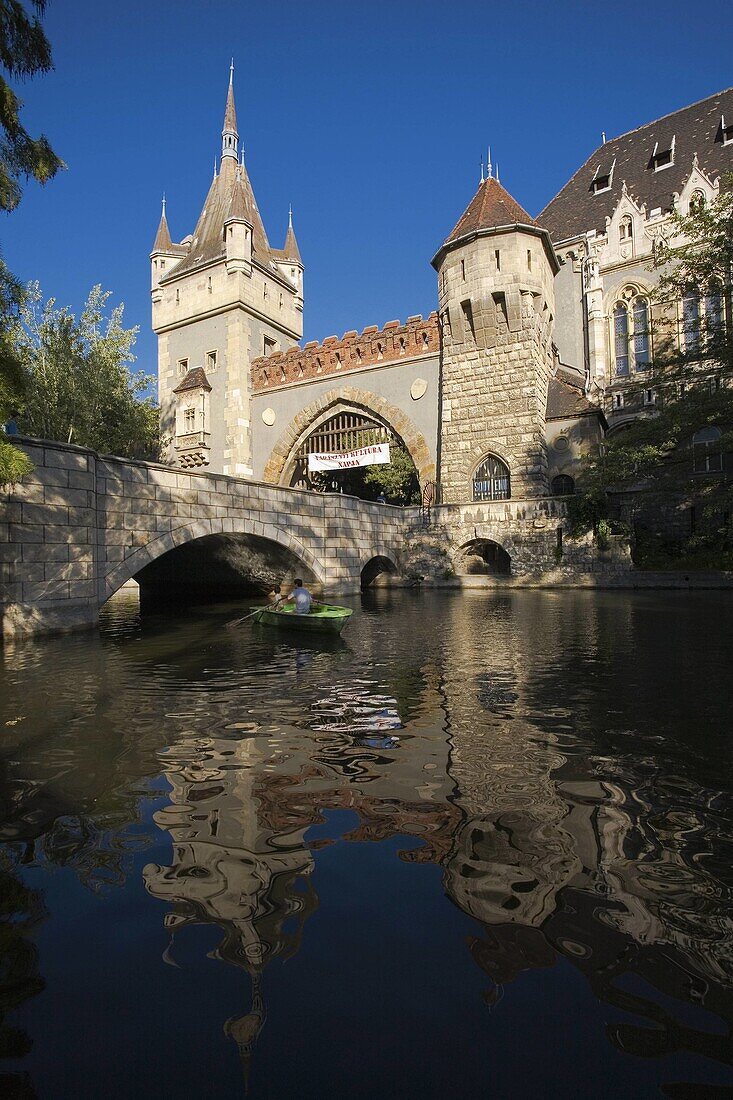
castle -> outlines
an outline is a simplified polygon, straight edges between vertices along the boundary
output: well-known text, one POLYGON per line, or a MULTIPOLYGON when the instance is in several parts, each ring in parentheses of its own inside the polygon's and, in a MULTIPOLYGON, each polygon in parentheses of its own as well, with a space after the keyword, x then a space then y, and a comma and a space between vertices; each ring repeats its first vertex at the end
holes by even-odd
MULTIPOLYGON (((602 143, 535 221, 490 173, 432 260, 438 279, 437 310, 425 319, 417 316, 299 346, 303 330, 303 264, 290 217, 282 249, 270 246, 239 146, 232 76, 230 71, 219 163, 193 234, 173 244, 164 207, 151 255, 153 327, 158 337, 158 379, 163 433, 173 464, 286 485, 308 486, 307 455, 314 451, 339 451, 375 438, 399 441, 411 455, 422 485, 437 483, 442 500, 453 504, 566 495, 573 491, 579 460, 586 449, 654 403, 651 260, 658 241, 668 233, 670 212, 715 199, 723 173, 733 170, 733 88, 614 139, 602 143)), ((720 296, 689 293, 676 307, 679 343, 689 351, 707 317, 721 323, 725 306, 720 296)))

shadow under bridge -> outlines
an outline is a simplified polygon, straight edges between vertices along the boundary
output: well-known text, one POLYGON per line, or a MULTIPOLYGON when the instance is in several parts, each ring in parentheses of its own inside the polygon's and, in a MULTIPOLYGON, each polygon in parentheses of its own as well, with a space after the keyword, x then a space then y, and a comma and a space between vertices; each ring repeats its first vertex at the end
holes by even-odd
POLYGON ((319 582, 313 570, 287 547, 263 537, 250 534, 217 533, 199 537, 167 551, 143 567, 134 577, 140 587, 141 608, 181 606, 187 604, 213 602, 260 596, 281 584, 290 585, 296 577, 301 578, 309 588, 319 588, 319 582))

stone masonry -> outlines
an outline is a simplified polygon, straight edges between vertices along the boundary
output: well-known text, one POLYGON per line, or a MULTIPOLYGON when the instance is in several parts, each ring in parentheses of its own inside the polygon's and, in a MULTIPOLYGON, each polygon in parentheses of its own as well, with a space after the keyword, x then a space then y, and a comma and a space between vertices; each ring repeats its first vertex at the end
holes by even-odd
POLYGON ((100 606, 128 580, 164 553, 192 540, 218 534, 254 536, 286 548, 305 566, 326 593, 358 592, 362 568, 375 557, 385 558, 396 566, 403 541, 404 517, 401 510, 337 495, 324 495, 276 487, 221 475, 178 471, 160 465, 101 456, 90 450, 61 444, 23 441, 22 445, 37 468, 28 480, 9 495, 0 512, 0 560, 2 564, 4 635, 9 636, 88 627, 97 621, 100 606))

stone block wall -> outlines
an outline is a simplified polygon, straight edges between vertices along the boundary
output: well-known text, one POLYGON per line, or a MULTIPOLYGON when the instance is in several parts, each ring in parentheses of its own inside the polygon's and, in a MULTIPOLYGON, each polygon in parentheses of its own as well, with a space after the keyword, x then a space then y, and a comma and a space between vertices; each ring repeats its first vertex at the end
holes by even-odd
POLYGON ((543 495, 548 492, 545 435, 545 415, 548 383, 552 370, 552 331, 554 307, 552 272, 539 237, 519 231, 480 238, 448 254, 439 270, 440 318, 443 344, 441 450, 440 476, 442 499, 449 504, 470 502, 472 473, 482 458, 492 452, 509 466, 513 495, 527 497, 543 495))

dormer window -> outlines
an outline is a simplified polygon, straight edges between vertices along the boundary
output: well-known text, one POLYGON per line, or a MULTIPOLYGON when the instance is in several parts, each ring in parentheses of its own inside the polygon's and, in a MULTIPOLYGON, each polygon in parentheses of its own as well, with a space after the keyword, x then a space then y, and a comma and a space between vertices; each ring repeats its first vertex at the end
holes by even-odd
POLYGON ((674 156, 676 139, 674 135, 670 146, 664 146, 660 147, 660 143, 656 141, 651 160, 651 165, 655 172, 674 165, 674 156))
POLYGON ((603 168, 599 163, 592 180, 590 189, 593 194, 598 194, 610 190, 612 183, 615 164, 615 159, 609 168, 603 168))
POLYGON ((722 144, 724 145, 733 144, 733 124, 726 125, 726 121, 724 115, 721 115, 721 124, 720 131, 722 138, 722 144))

